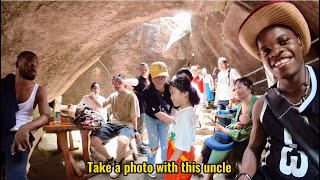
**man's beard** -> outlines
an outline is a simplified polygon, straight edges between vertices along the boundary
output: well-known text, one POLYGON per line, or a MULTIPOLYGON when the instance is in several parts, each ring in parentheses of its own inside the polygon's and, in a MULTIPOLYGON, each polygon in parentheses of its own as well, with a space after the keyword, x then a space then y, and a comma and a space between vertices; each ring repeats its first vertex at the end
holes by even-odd
POLYGON ((30 73, 29 73, 26 71, 22 69, 19 69, 19 74, 25 79, 30 80, 34 80, 36 76, 30 73))

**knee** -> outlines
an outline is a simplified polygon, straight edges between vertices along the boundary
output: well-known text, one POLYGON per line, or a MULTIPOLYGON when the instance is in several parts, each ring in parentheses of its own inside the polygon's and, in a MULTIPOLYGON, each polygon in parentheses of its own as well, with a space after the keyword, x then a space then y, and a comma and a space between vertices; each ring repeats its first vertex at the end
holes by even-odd
POLYGON ((150 147, 151 151, 157 151, 157 150, 159 146, 155 146, 157 147, 151 147, 151 149, 150 147))
POLYGON ((102 140, 100 140, 97 136, 93 136, 90 138, 91 144, 91 145, 95 147, 96 146, 101 144, 102 146, 102 140))
POLYGON ((124 136, 119 136, 118 139, 118 146, 122 146, 121 147, 129 145, 130 141, 130 139, 128 137, 124 136))

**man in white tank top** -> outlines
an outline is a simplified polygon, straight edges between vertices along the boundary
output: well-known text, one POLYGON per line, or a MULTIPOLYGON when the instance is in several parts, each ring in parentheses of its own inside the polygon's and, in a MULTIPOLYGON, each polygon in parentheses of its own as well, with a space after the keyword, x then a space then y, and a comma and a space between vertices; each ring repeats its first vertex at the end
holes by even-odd
POLYGON ((38 66, 38 57, 33 52, 25 51, 20 53, 16 62, 16 75, 10 74, 1 80, 1 103, 3 107, 1 107, 1 119, 1 159, 2 165, 5 169, 6 179, 27 179, 26 174, 26 167, 28 159, 28 155, 32 145, 33 137, 30 132, 39 128, 48 123, 48 119, 50 115, 49 105, 47 99, 47 93, 45 89, 34 82, 38 66), (33 117, 33 111, 38 104, 40 116, 36 119, 32 121, 33 117))

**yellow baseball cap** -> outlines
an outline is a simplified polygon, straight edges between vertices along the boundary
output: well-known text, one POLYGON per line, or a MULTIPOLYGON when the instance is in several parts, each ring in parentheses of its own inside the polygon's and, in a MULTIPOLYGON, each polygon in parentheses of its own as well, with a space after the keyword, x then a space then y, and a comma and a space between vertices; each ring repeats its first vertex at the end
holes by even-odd
POLYGON ((168 69, 165 63, 163 62, 155 62, 151 64, 149 70, 149 72, 152 78, 155 78, 159 76, 167 76, 167 77, 169 76, 168 69))

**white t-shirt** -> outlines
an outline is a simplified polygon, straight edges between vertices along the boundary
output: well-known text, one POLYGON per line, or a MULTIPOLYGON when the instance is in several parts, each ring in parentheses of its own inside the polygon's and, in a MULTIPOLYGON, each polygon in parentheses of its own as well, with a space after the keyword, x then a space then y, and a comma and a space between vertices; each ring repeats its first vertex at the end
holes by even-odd
MULTIPOLYGON (((219 99, 217 100, 229 100, 233 97, 230 97, 230 93, 231 87, 229 87, 229 85, 233 87, 233 84, 230 82, 229 84, 228 74, 228 70, 226 71, 220 71, 218 74, 218 79, 217 83, 218 93, 216 97, 219 99)), ((230 70, 230 74, 229 78, 234 81, 239 78, 241 77, 237 71, 235 69, 231 68, 230 70)))
POLYGON ((178 111, 175 116, 174 119, 172 126, 170 127, 169 134, 170 139, 174 142, 175 147, 180 150, 183 151, 189 152, 192 146, 193 146, 195 142, 196 128, 196 119, 194 111, 192 106, 189 106, 178 111))
MULTIPOLYGON (((89 95, 85 95, 81 100, 79 104, 77 105, 81 107, 83 104, 84 103, 85 103, 85 107, 86 106, 93 109, 94 111, 98 111, 99 112, 103 115, 104 119, 107 119, 107 108, 101 108, 96 105, 89 97, 89 95)), ((102 104, 107 100, 102 96, 98 95, 98 96, 97 100, 102 104)))
POLYGON ((209 85, 210 90, 213 90, 214 86, 213 79, 211 75, 210 74, 206 74, 204 77, 203 83, 205 84, 208 83, 209 85))

